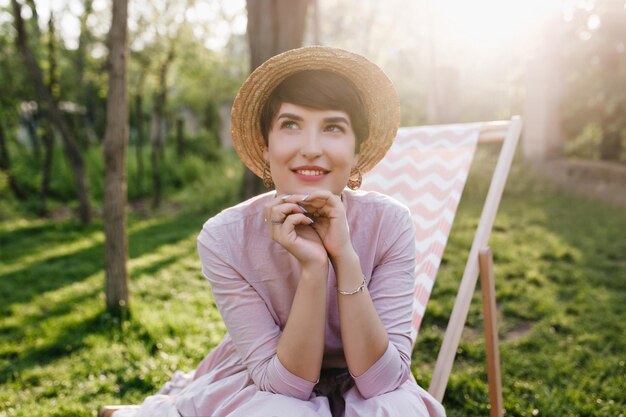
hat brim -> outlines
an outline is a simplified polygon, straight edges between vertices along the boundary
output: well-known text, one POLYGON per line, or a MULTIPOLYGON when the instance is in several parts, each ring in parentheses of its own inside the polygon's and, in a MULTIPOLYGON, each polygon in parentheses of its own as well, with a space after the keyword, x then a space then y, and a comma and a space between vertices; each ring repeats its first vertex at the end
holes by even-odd
POLYGON ((378 66, 360 55, 336 48, 317 46, 312 46, 287 51, 271 58, 253 71, 241 87, 234 101, 231 113, 231 132, 234 148, 246 166, 258 176, 262 176, 264 162, 263 153, 265 147, 260 125, 260 117, 262 109, 271 92, 285 79, 291 75, 306 70, 325 70, 335 72, 350 80, 354 85, 366 109, 369 131, 369 135, 361 143, 357 165, 361 173, 368 172, 382 159, 393 142, 400 122, 400 114, 399 97, 391 81, 378 66))

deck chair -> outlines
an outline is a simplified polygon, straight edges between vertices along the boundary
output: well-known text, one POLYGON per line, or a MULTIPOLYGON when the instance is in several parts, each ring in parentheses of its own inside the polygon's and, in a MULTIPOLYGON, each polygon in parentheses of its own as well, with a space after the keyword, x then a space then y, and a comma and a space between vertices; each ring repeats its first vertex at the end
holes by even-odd
POLYGON ((503 142, 471 248, 452 312, 438 356, 429 391, 437 400, 442 401, 480 270, 485 326, 490 412, 492 417, 503 415, 495 302, 495 292, 491 252, 488 246, 488 240, 521 131, 521 118, 516 116, 509 121, 504 121, 400 128, 392 146, 381 163, 363 178, 362 189, 381 192, 393 197, 407 205, 411 211, 416 229, 416 279, 414 291, 412 322, 412 338, 415 343, 453 221, 478 143, 503 142))
MULTIPOLYGON (((471 301, 479 271, 481 272, 487 353, 487 362, 491 416, 502 416, 503 410, 499 366, 497 331, 495 317, 495 303, 491 253, 487 246, 488 240, 521 131, 521 119, 517 116, 507 121, 400 128, 394 143, 383 160, 363 178, 362 189, 381 192, 391 196, 402 202, 410 208, 416 228, 417 265, 412 318, 412 337, 415 342, 437 273, 452 224, 478 143, 503 143, 454 306, 441 349, 439 353, 429 391, 437 400, 442 401, 471 301)), ((104 407, 100 413, 100 417, 108 417, 116 407, 104 407)))

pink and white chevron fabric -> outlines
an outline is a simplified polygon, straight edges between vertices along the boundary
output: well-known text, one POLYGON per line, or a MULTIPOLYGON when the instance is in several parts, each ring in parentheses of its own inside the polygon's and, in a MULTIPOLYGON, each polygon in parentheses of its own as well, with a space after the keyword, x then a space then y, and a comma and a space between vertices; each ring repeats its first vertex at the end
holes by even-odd
POLYGON ((482 123, 411 127, 400 128, 393 144, 383 160, 363 178, 362 189, 381 192, 400 201, 410 209, 416 230, 416 278, 414 292, 412 327, 412 337, 415 342, 449 234, 474 155, 482 123))

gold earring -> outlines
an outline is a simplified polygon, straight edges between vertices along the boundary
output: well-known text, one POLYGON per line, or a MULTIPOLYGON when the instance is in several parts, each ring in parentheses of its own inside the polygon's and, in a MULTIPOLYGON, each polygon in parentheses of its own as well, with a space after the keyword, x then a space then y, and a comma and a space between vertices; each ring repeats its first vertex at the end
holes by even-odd
POLYGON ((274 188, 274 183, 270 175, 269 170, 269 163, 266 161, 264 161, 262 175, 262 180, 264 185, 266 189, 270 190, 274 188))
POLYGON ((359 168, 355 167, 352 172, 349 179, 347 184, 348 188, 349 188, 353 190, 358 190, 360 187, 362 183, 362 175, 359 168), (353 180, 353 178, 356 174, 357 178, 353 180))

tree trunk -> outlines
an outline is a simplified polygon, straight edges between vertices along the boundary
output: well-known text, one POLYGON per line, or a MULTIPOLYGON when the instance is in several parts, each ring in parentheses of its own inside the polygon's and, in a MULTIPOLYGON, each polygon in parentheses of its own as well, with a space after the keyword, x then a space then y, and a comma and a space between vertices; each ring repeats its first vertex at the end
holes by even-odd
POLYGON ((77 146, 73 134, 65 122, 61 113, 48 90, 44 82, 42 71, 33 54, 28 46, 27 35, 21 15, 21 7, 16 0, 11 0, 13 10, 15 27, 17 34, 16 43, 37 90, 38 94, 48 107, 47 115, 50 121, 60 132, 63 140, 65 152, 73 172, 76 192, 79 202, 79 217, 83 223, 89 223, 91 220, 91 210, 89 196, 88 186, 83 158, 77 146))
POLYGON ((184 139, 184 126, 183 119, 179 117, 176 121, 176 136, 177 154, 178 158, 182 158, 183 157, 185 152, 184 139))
POLYGON ((76 53, 75 63, 76 67, 76 74, 81 86, 85 81, 84 76, 85 72, 87 52, 86 48, 90 40, 89 30, 87 25, 87 21, 93 10, 93 0, 84 0, 83 4, 84 8, 83 14, 81 15, 79 20, 80 24, 80 32, 78 40, 78 47, 76 53))
POLYGON ((544 16, 540 26, 540 36, 536 36, 537 42, 527 60, 524 102, 524 127, 521 140, 522 154, 526 161, 540 161, 562 156, 563 151, 563 135, 561 127, 562 120, 561 113, 561 105, 564 86, 563 81, 565 79, 562 59, 563 43, 561 32, 562 17, 560 9, 553 7, 544 16))
MULTIPOLYGON (((39 214, 42 216, 48 216, 47 201, 49 193, 54 147, 54 131, 50 122, 47 119, 44 123, 43 143, 44 147, 44 158, 42 168, 42 181, 41 185, 39 214)), ((48 27, 49 31, 48 35, 48 90, 52 97, 56 105, 58 102, 60 91, 58 76, 56 56, 56 41, 54 19, 54 15, 50 13, 48 27)))
MULTIPOLYGON (((250 68, 251 72, 269 58, 279 53, 302 46, 305 31, 307 11, 311 0, 247 0, 247 10, 248 20, 247 29, 250 52, 250 68)), ((263 183, 256 175, 246 169, 244 176, 243 198, 247 199, 264 191, 263 183)))
POLYGON ((619 103, 609 114, 605 115, 602 125, 603 129, 602 139, 600 145, 600 158, 603 160, 612 161, 616 161, 620 160, 622 149, 622 118, 624 117, 623 104, 619 103))
POLYGON ((161 167, 163 160, 163 146, 165 137, 165 133, 163 128, 165 107, 167 92, 167 75, 170 65, 173 61, 174 57, 174 43, 172 43, 167 56, 160 68, 158 89, 155 97, 151 123, 152 149, 151 158, 152 166, 153 188, 153 200, 152 207, 156 209, 160 206, 162 199, 162 190, 161 167))
POLYGON ((48 216, 47 202, 47 198, 49 194, 51 175, 54 146, 54 133, 50 123, 46 121, 43 137, 44 149, 44 159, 42 169, 42 179, 40 199, 40 215, 44 216, 48 216))
POLYGON ((35 121, 35 114, 34 110, 33 112, 24 112, 24 117, 22 119, 26 128, 33 152, 34 159, 38 164, 41 160, 41 150, 39 138, 37 132, 35 121))
POLYGON ((32 22, 31 26, 36 39, 41 39, 41 31, 39 27, 39 16, 37 10, 36 5, 34 0, 26 0, 26 5, 31 9, 32 15, 31 19, 28 19, 32 22))
POLYGON ((145 173, 144 172, 143 154, 144 136, 144 124, 142 102, 142 98, 141 94, 137 94, 135 97, 136 124, 137 138, 136 148, 137 170, 137 179, 138 195, 143 195, 143 189, 144 191, 143 182, 145 173))
POLYGON ((313 0, 313 41, 315 45, 321 45, 320 30, 320 11, 319 0, 313 0))
POLYGON ((618 161, 621 155, 622 149, 622 139, 621 132, 613 130, 605 130, 603 133, 602 140, 600 146, 600 157, 602 160, 613 161, 618 161))
MULTIPOLYGON (((622 133, 626 129, 625 116, 626 100, 622 94, 614 94, 618 91, 623 91, 623 84, 626 73, 626 61, 621 54, 614 48, 607 48, 605 47, 600 55, 600 61, 603 68, 603 73, 608 75, 602 77, 603 90, 608 98, 605 100, 601 115, 602 137, 599 146, 601 160, 614 161, 619 161, 622 153, 622 133)), ((612 13, 607 22, 603 22, 603 26, 615 34, 616 28, 615 15, 612 13)))
POLYGON ((83 0, 83 12, 79 19, 80 25, 80 33, 78 39, 78 47, 76 51, 75 59, 76 77, 81 88, 79 90, 79 100, 85 107, 86 111, 84 117, 78 118, 77 122, 79 126, 85 133, 85 142, 87 146, 92 143, 100 143, 100 137, 96 132, 96 101, 94 97, 97 96, 93 82, 85 77, 87 57, 87 48, 89 44, 93 42, 93 37, 90 32, 87 22, 93 11, 93 0, 83 0))
POLYGON ((11 171, 10 166, 10 158, 5 134, 4 129, 2 124, 2 120, 0 120, 0 170, 6 173, 8 177, 9 186, 16 199, 22 201, 26 200, 26 194, 16 181, 16 180, 11 171))
POLYGON ((109 87, 107 101, 107 124, 104 142, 105 178, 103 210, 105 238, 104 252, 106 283, 106 306, 108 311, 124 320, 127 316, 129 307, 128 273, 127 269, 128 249, 126 226, 126 204, 127 196, 125 166, 125 160, 128 137, 127 61, 128 53, 127 30, 127 16, 128 4, 127 0, 114 0, 111 27, 109 34, 109 87))
POLYGON ((311 0, 247 0, 248 24, 247 28, 251 59, 250 63, 252 71, 269 58, 279 53, 302 46, 305 31, 307 10, 311 0))
POLYGON ((163 110, 162 110, 164 98, 161 93, 155 95, 154 101, 155 102, 151 118, 151 161, 152 181, 153 193, 152 208, 154 209, 159 208, 162 200, 161 160, 162 152, 163 121, 162 116, 163 110))

